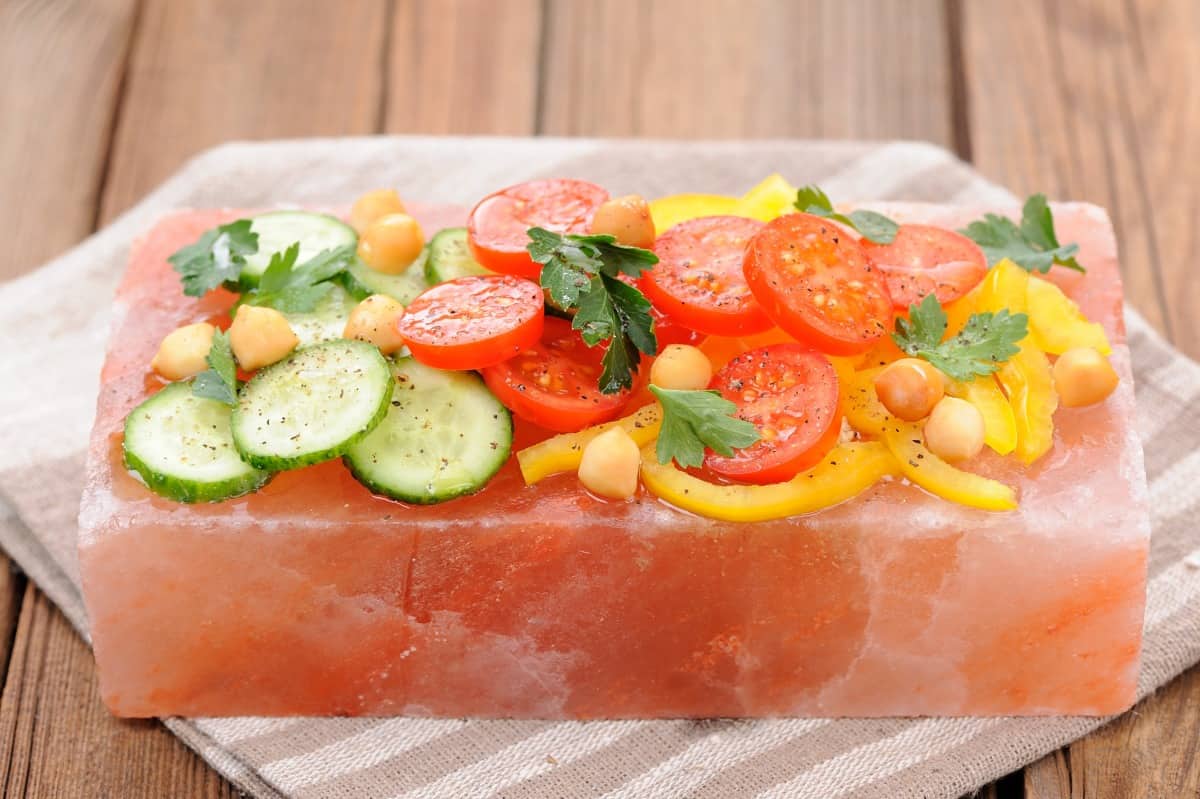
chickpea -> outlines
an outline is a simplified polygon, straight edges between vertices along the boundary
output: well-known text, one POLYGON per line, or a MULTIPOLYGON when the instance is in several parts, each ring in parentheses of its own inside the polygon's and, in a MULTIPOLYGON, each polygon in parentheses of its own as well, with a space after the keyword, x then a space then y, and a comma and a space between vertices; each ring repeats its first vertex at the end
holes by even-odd
POLYGON ((397 323, 404 311, 404 306, 394 299, 385 295, 373 295, 366 298, 351 311, 343 334, 344 338, 361 340, 374 344, 386 355, 392 354, 405 345, 399 334, 397 323))
POLYGON ((1080 407, 1102 402, 1117 388, 1120 378, 1108 360, 1095 349, 1088 347, 1082 347, 1065 351, 1056 361, 1053 368, 1054 382, 1062 405, 1068 407, 1080 407))
POLYGON ((591 224, 591 233, 613 235, 620 244, 647 249, 653 246, 656 235, 654 224, 647 202, 640 195, 629 195, 605 201, 596 211, 591 224))
POLYGON ((874 384, 879 399, 889 412, 906 421, 917 421, 928 416, 944 395, 945 381, 939 370, 927 362, 916 358, 903 358, 892 363, 875 377, 874 384))
POLYGON ((651 383, 665 389, 696 390, 707 388, 712 379, 713 373, 712 365, 707 356, 698 348, 690 345, 674 344, 665 348, 653 362, 650 372, 651 383))
POLYGON ((940 400, 934 408, 924 427, 925 445, 936 455, 948 461, 964 460, 975 457, 984 448, 985 426, 982 414, 974 405, 963 399, 947 396, 940 400))
POLYGON ((598 495, 614 499, 626 499, 636 495, 640 463, 640 452, 637 445, 625 430, 619 427, 613 427, 593 438, 584 448, 578 471, 579 480, 588 490, 598 495))
POLYGON ((179 380, 191 377, 207 369, 207 359, 216 329, 213 325, 206 323, 197 323, 179 327, 164 337, 156 354, 151 362, 151 366, 159 375, 170 380, 179 380))
POLYGON ((416 261, 424 245, 424 235, 418 223, 409 214, 397 213, 383 216, 370 223, 360 237, 357 254, 371 269, 387 274, 401 274, 416 261))
POLYGON ((238 310, 229 331, 231 348, 239 364, 243 369, 251 371, 273 363, 285 357, 298 345, 299 341, 284 315, 272 308, 247 305, 243 305, 238 310))
POLYGON ((352 207, 350 214, 350 224, 360 235, 364 233, 371 223, 386 215, 402 213, 406 213, 406 208, 395 190, 391 189, 378 189, 364 194, 358 198, 352 207))

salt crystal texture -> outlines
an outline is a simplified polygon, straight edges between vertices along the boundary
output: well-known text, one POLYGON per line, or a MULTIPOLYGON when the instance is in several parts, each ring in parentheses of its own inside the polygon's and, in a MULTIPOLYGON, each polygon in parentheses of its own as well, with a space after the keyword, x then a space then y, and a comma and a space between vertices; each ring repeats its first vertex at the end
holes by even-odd
MULTIPOLYGON (((478 496, 414 509, 371 496, 337 461, 279 475, 258 494, 215 505, 185 506, 155 497, 122 468, 120 427, 126 413, 160 384, 147 367, 161 337, 179 324, 222 317, 233 297, 221 291, 199 300, 183 297, 165 256, 236 212, 208 211, 172 215, 137 245, 116 301, 115 326, 104 371, 80 517, 80 559, 104 701, 121 716, 347 714, 588 718, 610 717, 1111 714, 1132 704, 1140 649, 1149 525, 1114 238, 1102 209, 1070 203, 1055 207, 1061 239, 1080 242, 1086 278, 1063 272, 1061 283, 1111 335, 1122 384, 1102 406, 1058 411, 1056 448, 1032 468, 985 455, 979 469, 1018 488, 1020 510, 996 514, 951 505, 899 480, 883 484, 853 501, 808 517, 739 526, 678 513, 645 494, 631 504, 597 501, 566 474, 526 488, 513 462, 478 496)), ((892 204, 886 210, 903 219, 959 226, 982 210, 892 204)), ((462 223, 459 209, 424 209, 425 229, 462 223)), ((518 425, 518 446, 542 434, 518 425)))

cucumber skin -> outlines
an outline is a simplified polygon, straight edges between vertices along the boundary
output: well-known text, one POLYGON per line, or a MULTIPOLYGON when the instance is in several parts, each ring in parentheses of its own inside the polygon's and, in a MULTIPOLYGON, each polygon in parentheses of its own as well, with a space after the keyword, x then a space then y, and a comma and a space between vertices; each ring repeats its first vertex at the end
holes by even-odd
POLYGON ((335 344, 339 345, 350 344, 373 351, 387 377, 383 380, 382 401, 369 421, 350 437, 328 449, 291 457, 247 453, 239 443, 236 421, 241 411, 240 401, 234 408, 231 426, 234 431, 234 443, 245 462, 256 468, 274 472, 294 469, 319 463, 339 457, 365 437, 383 420, 391 406, 392 392, 392 373, 387 361, 375 346, 368 343, 338 339, 320 343, 296 351, 283 360, 260 371, 243 386, 242 392, 255 380, 287 364, 294 355, 304 351, 335 344))
POLYGON ((245 477, 216 483, 199 483, 169 476, 155 471, 142 461, 123 445, 124 463, 131 470, 137 473, 148 488, 155 493, 167 499, 188 504, 220 502, 253 493, 266 484, 274 476, 272 472, 261 471, 249 474, 245 477))
MULTIPOLYGON (((354 300, 360 301, 374 294, 383 294, 397 300, 403 305, 407 305, 415 298, 416 294, 409 298, 398 297, 386 291, 374 290, 358 278, 350 268, 338 276, 344 288, 354 300)), ((422 251, 415 262, 409 268, 419 270, 419 274, 423 277, 426 273, 427 262, 429 250, 428 245, 422 251)), ((369 270, 370 268, 362 264, 360 268, 369 270)), ((428 288, 427 284, 424 288, 428 288)))
MULTIPOLYGON (((490 481, 510 459, 511 455, 514 430, 511 411, 497 400, 497 404, 503 412, 504 430, 506 441, 499 442, 506 456, 498 458, 494 469, 483 478, 478 487, 443 493, 433 496, 426 494, 414 495, 377 483, 357 468, 351 457, 344 455, 342 459, 345 466, 355 479, 375 495, 412 505, 433 505, 477 493, 485 488, 490 481)), ((473 376, 486 391, 486 386, 477 374, 473 376)), ((389 393, 389 409, 391 397, 389 393)))
POLYGON ((175 390, 173 385, 187 385, 190 392, 190 381, 185 384, 172 384, 146 399, 129 413, 124 422, 122 448, 124 462, 127 468, 135 472, 150 490, 166 499, 189 504, 218 502, 252 493, 266 484, 274 475, 270 472, 263 471, 248 474, 242 477, 211 483, 201 483, 164 474, 155 470, 143 461, 127 446, 130 422, 143 406, 158 399, 163 391, 175 390))
POLYGON ((465 271, 451 268, 447 272, 447 266, 443 266, 442 259, 439 254, 440 250, 439 240, 443 240, 460 237, 465 239, 467 234, 466 227, 445 228, 433 236, 429 243, 429 254, 424 266, 425 277, 430 286, 436 285, 458 277, 492 275, 496 273, 480 265, 472 259, 471 263, 476 267, 465 271))

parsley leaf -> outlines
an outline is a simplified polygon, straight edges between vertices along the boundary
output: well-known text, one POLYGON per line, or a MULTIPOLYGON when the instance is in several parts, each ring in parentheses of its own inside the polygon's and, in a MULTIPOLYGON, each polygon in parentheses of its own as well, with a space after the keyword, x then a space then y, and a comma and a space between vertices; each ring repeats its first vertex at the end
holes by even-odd
POLYGON ((618 244, 613 236, 561 234, 535 227, 528 230, 530 241, 527 250, 534 261, 542 265, 540 282, 554 304, 563 310, 577 310, 572 323, 590 347, 609 341, 603 360, 599 386, 602 393, 615 393, 632 386, 633 374, 643 353, 654 354, 658 350, 649 302, 639 290, 618 279, 619 274, 637 278, 659 260, 653 252, 618 244))
POLYGON ((989 266, 1007 258, 1028 271, 1045 273, 1056 263, 1080 272, 1086 271, 1075 258, 1079 248, 1075 243, 1061 244, 1057 238, 1052 213, 1045 195, 1036 194, 1029 197, 1024 204, 1020 225, 1010 219, 994 214, 986 214, 982 220, 973 221, 961 232, 976 242, 986 254, 989 266))
POLYGON ((300 246, 298 241, 286 249, 273 255, 256 288, 243 297, 243 302, 247 304, 272 307, 284 313, 309 313, 327 296, 334 286, 329 281, 345 270, 355 256, 355 248, 350 245, 323 251, 300 265, 296 265, 300 246))
POLYGON ((209 369, 196 375, 192 385, 192 392, 194 396, 215 400, 230 405, 235 404, 237 387, 236 368, 228 334, 218 330, 214 335, 207 359, 209 369))
POLYGON ((702 465, 706 447, 724 456, 732 455, 734 449, 747 447, 759 441, 761 437, 753 423, 734 416, 737 406, 713 390, 673 390, 651 385, 650 390, 661 403, 663 410, 662 424, 656 446, 656 456, 659 463, 666 464, 674 460, 682 469, 702 465))
POLYGON ((180 275, 184 293, 189 296, 199 297, 228 281, 237 280, 245 263, 245 256, 256 253, 258 249, 258 234, 251 230, 251 219, 242 219, 206 231, 197 241, 177 251, 167 259, 180 275))
POLYGON ((856 210, 847 215, 835 212, 832 203, 824 191, 814 185, 808 185, 798 189, 795 207, 803 212, 835 220, 852 228, 870 241, 880 244, 889 244, 893 242, 897 233, 899 226, 896 222, 877 212, 866 210, 856 210))
POLYGON ((941 340, 947 329, 947 316, 936 296, 930 293, 921 303, 910 305, 909 319, 897 318, 892 340, 908 355, 924 359, 955 380, 968 380, 995 372, 1001 364, 1020 351, 1019 343, 1028 335, 1028 317, 1025 313, 1011 314, 1006 308, 994 313, 973 313, 960 333, 946 341, 941 340))

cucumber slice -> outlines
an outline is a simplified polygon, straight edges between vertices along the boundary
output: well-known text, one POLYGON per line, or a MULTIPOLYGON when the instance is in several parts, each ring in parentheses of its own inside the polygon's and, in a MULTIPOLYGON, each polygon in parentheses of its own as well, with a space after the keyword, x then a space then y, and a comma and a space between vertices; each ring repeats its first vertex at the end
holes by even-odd
POLYGON ((241 273, 240 282, 244 288, 253 288, 257 285, 273 254, 284 251, 294 243, 299 242, 300 247, 297 264, 302 264, 324 250, 357 244, 357 233, 348 225, 332 216, 304 211, 276 211, 264 213, 251 218, 251 230, 258 234, 258 249, 256 253, 247 257, 241 273))
POLYGON ((479 491, 504 464, 511 453, 513 427, 510 412, 493 396, 476 373, 444 371, 426 366, 409 357, 394 363, 395 386, 387 416, 382 423, 347 452, 344 461, 353 475, 373 492, 412 504, 433 504, 479 491))
POLYGON ((466 227, 444 229, 435 234, 429 244, 429 256, 425 264, 426 281, 431 285, 462 277, 496 274, 477 263, 472 254, 468 244, 466 227))
POLYGON ((299 340, 300 348, 327 341, 342 338, 347 320, 356 303, 346 290, 335 283, 328 295, 310 312, 284 314, 299 340))
POLYGON ((344 284, 352 296, 359 300, 374 294, 382 294, 391 297, 406 306, 429 286, 425 278, 425 265, 430 249, 426 247, 411 266, 403 273, 396 275, 387 274, 371 269, 358 258, 354 258, 343 277, 344 284))
POLYGON ((267 482, 271 474, 253 467, 243 461, 235 447, 230 428, 231 407, 221 402, 194 396, 189 382, 170 384, 137 406, 125 420, 123 449, 125 464, 140 476, 151 490, 172 500, 191 503, 220 501, 252 492, 267 482))
POLYGON ((368 343, 338 339, 298 350, 283 360, 260 371, 242 388, 232 415, 232 437, 235 445, 245 461, 259 468, 278 470, 295 468, 339 457, 372 430, 386 414, 391 396, 392 377, 389 365, 376 347, 368 343))

